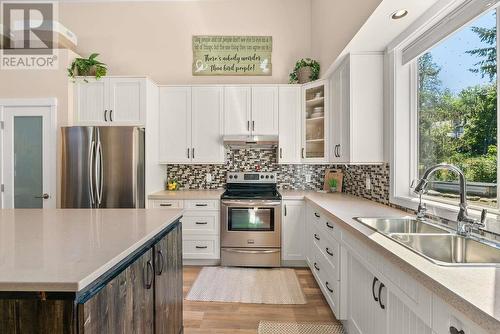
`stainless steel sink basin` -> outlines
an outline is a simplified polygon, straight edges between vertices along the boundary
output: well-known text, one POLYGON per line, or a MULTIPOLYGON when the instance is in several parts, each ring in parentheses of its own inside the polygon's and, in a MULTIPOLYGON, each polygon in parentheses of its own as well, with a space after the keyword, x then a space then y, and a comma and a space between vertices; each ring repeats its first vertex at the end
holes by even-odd
POLYGON ((423 221, 418 220, 415 218, 408 217, 392 218, 369 218, 357 217, 356 220, 373 229, 379 232, 384 234, 399 233, 413 233, 437 234, 450 233, 447 230, 423 221))
POLYGON ((403 234, 398 233, 388 235, 398 242, 419 254, 438 264, 445 265, 500 265, 500 248, 479 241, 474 238, 468 238, 457 235, 451 234, 434 235, 430 234, 403 234))

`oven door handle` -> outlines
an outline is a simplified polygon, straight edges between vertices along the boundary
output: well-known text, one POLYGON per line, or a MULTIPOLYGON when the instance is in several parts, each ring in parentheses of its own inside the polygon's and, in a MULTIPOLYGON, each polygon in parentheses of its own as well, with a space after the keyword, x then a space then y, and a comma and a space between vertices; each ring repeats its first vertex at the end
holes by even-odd
POLYGON ((230 249, 224 248, 223 251, 236 253, 253 254, 266 254, 277 253, 281 251, 279 249, 271 250, 248 250, 234 249, 230 249))
POLYGON ((281 202, 279 201, 268 201, 270 202, 262 201, 238 201, 222 200, 221 203, 225 205, 229 205, 250 206, 260 206, 264 207, 268 206, 270 207, 281 206, 281 202))

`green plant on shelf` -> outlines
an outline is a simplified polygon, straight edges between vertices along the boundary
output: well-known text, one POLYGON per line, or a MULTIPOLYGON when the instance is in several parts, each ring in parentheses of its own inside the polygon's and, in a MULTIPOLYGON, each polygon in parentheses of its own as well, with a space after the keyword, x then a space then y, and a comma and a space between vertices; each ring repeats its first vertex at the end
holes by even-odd
POLYGON ((299 60, 298 60, 295 65, 294 69, 289 75, 289 83, 291 84, 295 84, 299 82, 298 74, 300 69, 302 68, 309 67, 311 68, 311 72, 310 79, 312 81, 316 80, 319 78, 320 70, 320 63, 315 60, 308 58, 304 58, 299 60))
POLYGON ((72 63, 68 69, 68 76, 74 80, 76 76, 83 76, 85 82, 88 82, 86 76, 92 76, 98 79, 106 75, 107 73, 107 65, 96 59, 100 55, 97 53, 93 53, 87 58, 76 58, 72 63))

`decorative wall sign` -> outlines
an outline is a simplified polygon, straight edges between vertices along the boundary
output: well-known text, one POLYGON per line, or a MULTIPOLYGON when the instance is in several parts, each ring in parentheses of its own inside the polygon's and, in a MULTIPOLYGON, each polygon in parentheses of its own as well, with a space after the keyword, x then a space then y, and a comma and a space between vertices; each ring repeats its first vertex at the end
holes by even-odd
POLYGON ((193 56, 193 76, 270 76, 272 72, 271 54, 272 54, 272 36, 193 36, 192 42, 193 56))

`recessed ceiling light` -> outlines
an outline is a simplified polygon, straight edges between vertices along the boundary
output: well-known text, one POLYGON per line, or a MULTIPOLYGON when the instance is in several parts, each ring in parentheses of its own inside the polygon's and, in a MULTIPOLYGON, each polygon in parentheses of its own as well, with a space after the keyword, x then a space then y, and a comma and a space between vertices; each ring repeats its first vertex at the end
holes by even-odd
POLYGON ((396 11, 391 14, 391 18, 395 20, 400 19, 404 17, 408 14, 408 11, 405 9, 401 9, 396 11))

